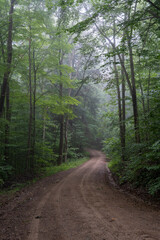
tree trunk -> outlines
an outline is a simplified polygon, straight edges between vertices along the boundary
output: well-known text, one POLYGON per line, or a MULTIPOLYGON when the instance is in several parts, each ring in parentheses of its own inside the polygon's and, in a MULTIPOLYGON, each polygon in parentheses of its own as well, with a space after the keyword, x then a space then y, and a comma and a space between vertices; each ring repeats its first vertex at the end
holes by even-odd
MULTIPOLYGON (((64 115, 61 115, 60 118, 60 131, 59 146, 59 156, 57 162, 58 165, 61 165, 63 161, 63 157, 64 145, 64 115)), ((59 91, 59 96, 61 100, 62 103, 63 91, 62 75, 62 72, 60 68, 59 74, 60 78, 59 91)), ((59 51, 59 66, 61 66, 63 62, 63 54, 61 48, 59 51)), ((59 36, 59 41, 61 41, 61 36, 59 36)))
POLYGON ((8 164, 10 164, 9 157, 9 133, 10 127, 9 129, 10 117, 10 99, 9 95, 10 93, 9 85, 9 81, 7 82, 6 97, 6 117, 5 132, 5 148, 4 153, 5 159, 8 164))
MULTIPOLYGON (((28 145, 27 162, 27 169, 29 172, 32 171, 33 165, 33 160, 31 159, 32 157, 32 129, 33 125, 32 116, 33 118, 32 113, 33 109, 32 102, 32 84, 31 67, 31 37, 30 35, 29 42, 29 117, 28 134, 28 145)), ((30 30, 31 32, 31 28, 30 26, 30 30)))
POLYGON ((35 63, 35 52, 33 49, 33 65, 34 79, 33 94, 33 147, 32 145, 33 158, 34 160, 35 150, 36 134, 36 121, 35 123, 36 119, 36 84, 37 78, 36 74, 37 74, 35 63))
MULTIPOLYGON (((119 124, 120 137, 121 145, 121 156, 122 160, 124 159, 123 152, 123 135, 122 126, 123 128, 122 123, 122 113, 121 98, 120 88, 119 84, 120 86, 119 80, 119 76, 116 63, 116 56, 114 53, 114 63, 113 63, 115 74, 116 82, 117 94, 118 108, 119 124)), ((114 43, 114 48, 116 48, 115 29, 116 31, 115 26, 115 20, 114 22, 114 29, 113 33, 114 43)))
POLYGON ((145 127, 143 133, 144 131, 144 140, 147 142, 149 138, 148 127, 147 119, 146 115, 146 111, 145 100, 143 89, 141 82, 142 81, 139 82, 141 94, 142 104, 144 118, 145 122, 144 123, 145 127))
MULTIPOLYGON (((125 102, 125 79, 123 70, 121 70, 122 76, 122 157, 124 162, 125 158, 125 145, 126 139, 125 141, 126 129, 125 123, 126 117, 125 102)), ((122 54, 122 57, 124 63, 124 54, 122 54)))
POLYGON ((150 110, 150 98, 149 100, 150 92, 150 88, 151 74, 151 70, 149 69, 148 81, 147 92, 147 111, 149 114, 150 110))
POLYGON ((43 145, 44 147, 46 136, 46 115, 45 117, 46 113, 45 106, 44 108, 43 115, 44 113, 43 118, 43 136, 42 137, 43 141, 43 145))
POLYGON ((68 116, 66 116, 65 125, 65 130, 64 128, 65 132, 64 136, 65 134, 65 141, 64 154, 64 162, 67 162, 67 158, 68 146, 68 116))
POLYGON ((63 160, 63 155, 64 141, 64 117, 62 114, 60 117, 60 136, 59 151, 59 155, 57 164, 60 165, 62 164, 63 160))
POLYGON ((134 121, 135 137, 136 143, 140 143, 140 136, 139 125, 138 112, 137 97, 136 92, 135 77, 134 66, 133 57, 132 48, 131 44, 130 37, 128 34, 128 30, 127 33, 127 38, 129 54, 130 66, 131 73, 132 89, 132 97, 133 107, 134 121))
MULTIPOLYGON (((65 135, 65 139, 64 152, 64 162, 67 162, 68 144, 68 124, 69 120, 68 115, 66 115, 65 126, 64 131, 65 129, 64 137, 65 135)), ((74 61, 75 55, 75 51, 74 51, 70 54, 69 61, 70 61, 69 65, 72 67, 74 67, 74 61)), ((71 96, 71 91, 73 90, 69 89, 68 92, 68 96, 71 96)), ((72 79, 72 73, 70 73, 70 79, 72 79)))
POLYGON ((144 98, 144 94, 142 84, 140 80, 140 76, 139 79, 139 83, 141 94, 142 105, 144 117, 145 119, 146 111, 145 102, 144 98))
POLYGON ((0 39, 1 47, 1 51, 3 62, 4 64, 6 62, 5 57, 4 44, 1 34, 0 32, 0 39))
POLYGON ((9 14, 9 18, 8 33, 7 50, 7 69, 5 73, 4 72, 3 82, 1 88, 0 105, 0 117, 2 117, 2 115, 4 107, 4 103, 7 89, 8 85, 9 78, 11 71, 12 55, 12 38, 13 22, 13 16, 15 0, 11 0, 11 2, 9 14))
POLYGON ((119 59, 128 84, 129 88, 132 98, 133 111, 134 119, 135 138, 135 139, 138 144, 140 141, 139 123, 138 120, 138 111, 137 100, 135 84, 134 71, 133 57, 131 45, 129 47, 128 45, 130 58, 131 76, 132 84, 131 84, 128 73, 125 66, 121 56, 120 54, 114 45, 114 44, 110 39, 110 38, 105 35, 97 25, 98 24, 95 24, 98 30, 105 39, 107 39, 107 40, 112 47, 115 52, 117 52, 117 55, 119 59), (132 85, 133 83, 133 87, 132 85))
MULTIPOLYGON (((57 163, 59 165, 61 165, 63 161, 63 157, 64 141, 64 115, 61 115, 60 118, 60 134, 59 149, 59 155, 57 163)), ((61 99, 63 95, 63 85, 64 84, 60 83, 59 88, 59 95, 61 99)), ((60 77, 62 76, 62 72, 60 70, 60 77)), ((61 63, 60 64, 61 66, 61 63)))

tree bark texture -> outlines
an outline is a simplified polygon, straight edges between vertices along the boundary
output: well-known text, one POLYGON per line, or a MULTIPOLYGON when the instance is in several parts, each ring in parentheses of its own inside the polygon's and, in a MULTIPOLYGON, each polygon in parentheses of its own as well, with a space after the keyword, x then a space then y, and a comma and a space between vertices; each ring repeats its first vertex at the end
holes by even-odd
POLYGON ((57 161, 58 165, 61 165, 63 161, 63 156, 64 142, 64 117, 62 114, 60 117, 60 139, 59 148, 59 152, 58 163, 57 161))
MULTIPOLYGON (((59 155, 57 163, 59 165, 61 165, 63 161, 63 157, 64 143, 64 115, 61 115, 60 118, 60 132, 59 147, 59 155)), ((62 100, 63 94, 63 84, 61 83, 59 85, 59 95, 62 100)), ((60 81, 61 81, 62 73, 60 69, 60 81)), ((59 62, 61 66, 62 65, 62 61, 63 61, 62 58, 59 62)))
POLYGON ((121 56, 120 54, 114 45, 114 44, 110 39, 110 38, 105 35, 97 25, 98 24, 95 24, 98 30, 101 34, 109 43, 112 47, 115 52, 117 52, 117 55, 119 59, 128 84, 129 88, 132 98, 133 111, 134 121, 135 139, 136 143, 139 143, 140 141, 139 123, 138 118, 138 109, 137 102, 136 89, 135 84, 134 69, 133 58, 131 45, 128 46, 130 59, 131 76, 131 81, 130 83, 129 75, 127 71, 121 56), (132 85, 133 83, 133 87, 132 85))
POLYGON ((138 113, 137 96, 136 92, 135 75, 134 67, 133 56, 132 48, 131 44, 130 37, 127 32, 127 38, 129 54, 130 66, 131 75, 132 87, 132 99, 133 107, 134 121, 135 137, 136 143, 140 143, 140 137, 139 124, 138 113))
MULTIPOLYGON (((27 170, 30 171, 31 171, 32 167, 33 167, 32 150, 32 131, 33 123, 32 119, 33 115, 32 116, 33 111, 32 98, 32 72, 31 67, 32 69, 31 62, 31 37, 30 35, 29 42, 29 116, 28 133, 28 146, 27 163, 27 170)), ((30 30, 31 32, 31 28, 30 26, 30 30)))
MULTIPOLYGON (((116 82, 117 94, 118 106, 119 124, 120 133, 121 147, 121 157, 123 162, 125 159, 125 82, 123 74, 122 75, 122 102, 121 99, 121 94, 120 87, 119 76, 117 67, 116 62, 116 56, 114 53, 114 66, 116 82)), ((115 20, 114 22, 114 29, 113 33, 114 41, 114 49, 116 49, 116 35, 115 20)), ((124 58, 122 55, 122 59, 124 63, 124 58)))
POLYGON ((11 0, 10 7, 9 16, 8 33, 7 50, 7 60, 6 65, 7 63, 7 69, 5 73, 4 72, 3 82, 1 88, 0 105, 0 116, 1 118, 3 113, 4 107, 5 97, 6 95, 7 87, 9 79, 9 78, 11 71, 12 55, 12 38, 13 22, 13 16, 15 0, 11 0))
MULTIPOLYGON (((126 115, 125 102, 125 78, 124 74, 123 69, 121 69, 122 81, 122 148, 123 162, 125 159, 125 153, 126 137, 126 122, 125 124, 126 119, 126 115)), ((122 54, 122 57, 124 63, 124 54, 122 54)))
POLYGON ((36 84, 37 80, 37 72, 35 64, 35 51, 33 48, 33 67, 34 77, 33 92, 33 147, 32 145, 33 158, 34 160, 35 150, 36 134, 36 88, 37 82, 36 84))
POLYGON ((7 82, 6 97, 6 120, 7 120, 5 124, 5 148, 4 153, 5 159, 8 164, 10 164, 9 157, 9 139, 10 125, 9 127, 11 117, 10 112, 10 94, 9 81, 7 82))
POLYGON ((68 146, 68 116, 66 116, 65 123, 65 127, 64 128, 65 132, 64 136, 65 134, 65 140, 64 153, 65 153, 64 158, 64 162, 67 162, 67 158, 68 146))

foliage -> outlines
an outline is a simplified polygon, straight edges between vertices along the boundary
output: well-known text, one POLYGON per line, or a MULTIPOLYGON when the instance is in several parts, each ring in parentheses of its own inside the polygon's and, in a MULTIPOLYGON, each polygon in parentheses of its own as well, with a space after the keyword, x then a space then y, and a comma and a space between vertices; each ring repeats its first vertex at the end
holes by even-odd
POLYGON ((8 165, 6 164, 4 159, 0 161, 0 187, 2 187, 5 183, 8 178, 13 174, 14 170, 12 166, 10 165, 8 165))
POLYGON ((61 171, 63 171, 68 170, 68 169, 77 167, 82 164, 86 162, 89 159, 85 158, 79 158, 81 159, 76 160, 78 159, 72 159, 66 163, 61 164, 60 166, 46 167, 46 169, 44 175, 46 176, 50 176, 61 171))
POLYGON ((10 188, 3 190, 0 191, 0 195, 3 194, 12 194, 31 184, 32 184, 39 180, 39 178, 50 176, 59 172, 71 169, 71 168, 75 168, 81 165, 87 161, 88 159, 88 157, 82 157, 77 160, 78 159, 71 159, 66 163, 64 163, 60 166, 47 166, 49 167, 43 166, 44 167, 41 170, 41 176, 38 176, 38 177, 31 180, 32 181, 27 181, 24 183, 18 183, 12 184, 12 186, 10 188), (43 169, 43 172, 42 170, 43 169))
MULTIPOLYGON (((103 58, 101 67, 106 76, 105 80, 106 84, 106 91, 109 96, 109 100, 106 106, 102 119, 102 128, 104 140, 103 143, 103 149, 106 153, 112 159, 109 165, 111 169, 119 178, 120 183, 130 182, 135 187, 142 187, 152 195, 159 194, 160 190, 159 181, 160 168, 159 167, 160 161, 159 148, 159 137, 160 131, 159 126, 159 111, 160 107, 159 102, 159 65, 159 54, 157 50, 159 47, 159 8, 156 0, 155 5, 148 1, 114 1, 94 1, 89 7, 92 14, 98 13, 94 22, 88 23, 97 33, 97 37, 101 38, 103 42, 103 58), (137 101, 137 116, 135 116, 135 108, 136 102, 134 98, 136 95, 137 101), (125 80, 125 91, 121 88, 125 80), (125 102, 125 110, 122 105, 123 101, 125 102), (133 97, 133 87, 136 91, 133 97), (125 120, 122 119, 123 114, 125 114, 125 120), (135 135, 139 133, 139 138, 135 135), (124 59, 122 64, 121 59, 124 59), (106 10, 108 6, 109 11, 106 10), (135 86, 132 85, 134 82, 135 86)), ((102 54, 99 47, 99 56, 102 56, 102 54)), ((88 24, 86 27, 89 28, 88 24)))

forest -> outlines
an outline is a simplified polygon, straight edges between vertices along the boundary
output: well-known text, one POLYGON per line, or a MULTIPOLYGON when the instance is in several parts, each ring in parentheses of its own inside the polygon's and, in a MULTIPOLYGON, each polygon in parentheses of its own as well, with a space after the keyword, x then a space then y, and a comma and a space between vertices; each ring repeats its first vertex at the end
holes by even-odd
POLYGON ((58 166, 74 159, 79 159, 85 156, 87 148, 102 150, 110 160, 109 168, 121 184, 129 183, 135 188, 142 188, 151 195, 158 196, 160 192, 160 0, 154 0, 6 0, 0 0, 0 85, 1 89, 0 96, 0 188, 4 188, 13 182, 26 181, 43 172, 46 167, 58 166))

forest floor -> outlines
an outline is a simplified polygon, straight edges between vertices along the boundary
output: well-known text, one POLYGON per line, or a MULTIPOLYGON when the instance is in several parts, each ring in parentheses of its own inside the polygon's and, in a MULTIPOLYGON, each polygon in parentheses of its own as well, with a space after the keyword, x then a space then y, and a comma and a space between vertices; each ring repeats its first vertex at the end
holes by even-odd
POLYGON ((10 199, 1 199, 0 216, 0 239, 3 240, 89 240, 160 240, 160 208, 154 206, 150 206, 146 203, 138 198, 132 197, 128 194, 118 189, 111 184, 111 178, 108 173, 105 158, 103 154, 97 151, 92 151, 92 155, 90 160, 79 167, 62 172, 46 178, 39 181, 33 185, 26 188, 17 193, 10 199))

